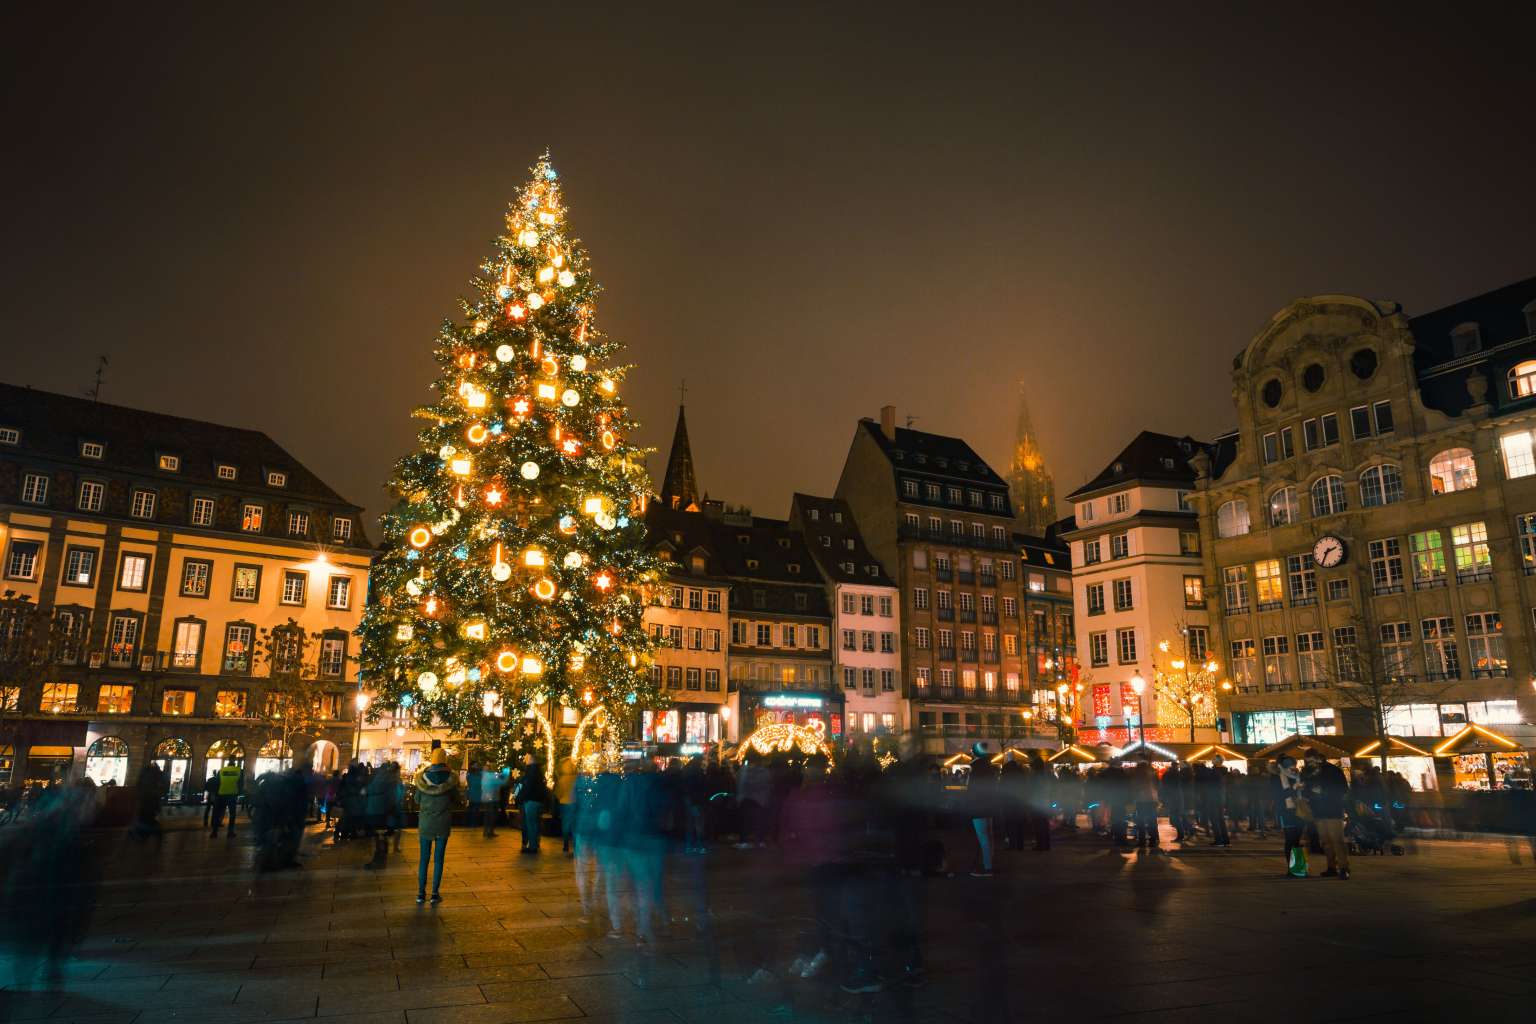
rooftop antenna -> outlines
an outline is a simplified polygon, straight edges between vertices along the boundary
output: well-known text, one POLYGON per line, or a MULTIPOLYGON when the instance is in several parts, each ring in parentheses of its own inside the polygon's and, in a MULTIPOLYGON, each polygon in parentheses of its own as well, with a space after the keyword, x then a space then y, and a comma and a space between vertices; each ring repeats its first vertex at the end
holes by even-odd
POLYGON ((679 388, 680 400, 680 405, 685 405, 686 401, 686 393, 687 389, 686 382, 686 378, 681 378, 679 388))
POLYGON ((106 354, 99 355, 94 375, 94 384, 84 392, 85 396, 99 403, 105 369, 109 364, 109 360, 106 354))
POLYGON ((907 429, 911 429, 913 427, 914 423, 918 421, 919 417, 908 413, 905 417, 905 425, 907 429))

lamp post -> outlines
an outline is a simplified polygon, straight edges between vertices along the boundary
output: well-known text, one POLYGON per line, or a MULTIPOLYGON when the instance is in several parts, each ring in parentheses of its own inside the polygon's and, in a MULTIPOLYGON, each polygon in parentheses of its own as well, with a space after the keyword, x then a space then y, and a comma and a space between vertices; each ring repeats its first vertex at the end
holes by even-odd
POLYGON ((1147 684, 1145 678, 1138 672, 1132 676, 1130 683, 1136 696, 1137 704, 1137 722, 1142 746, 1146 747, 1145 727, 1142 706, 1142 695, 1147 684))
POLYGON ((361 762, 361 736, 363 716, 369 702, 369 696, 359 689, 355 696, 355 705, 357 710, 353 749, 354 761, 361 762))

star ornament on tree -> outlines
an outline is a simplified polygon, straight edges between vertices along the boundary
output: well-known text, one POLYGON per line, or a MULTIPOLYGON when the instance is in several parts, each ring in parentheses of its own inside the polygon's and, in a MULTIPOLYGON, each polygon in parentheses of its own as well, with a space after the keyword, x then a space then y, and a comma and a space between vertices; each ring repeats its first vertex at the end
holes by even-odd
POLYGON ((655 643, 642 626, 642 610, 660 575, 660 562, 646 551, 642 511, 650 488, 642 466, 646 452, 628 442, 636 427, 619 393, 627 368, 616 360, 623 348, 600 329, 596 316, 597 287, 586 250, 571 233, 561 182, 545 155, 517 196, 458 316, 438 332, 436 400, 415 413, 421 424, 417 448, 400 460, 389 484, 396 502, 381 520, 384 548, 371 578, 376 598, 363 614, 360 659, 366 685, 374 689, 370 720, 409 706, 419 721, 437 723, 508 756, 520 722, 533 706, 549 717, 556 706, 579 707, 586 695, 616 715, 666 703, 650 678, 655 643), (602 448, 584 458, 583 437, 601 438, 602 448))

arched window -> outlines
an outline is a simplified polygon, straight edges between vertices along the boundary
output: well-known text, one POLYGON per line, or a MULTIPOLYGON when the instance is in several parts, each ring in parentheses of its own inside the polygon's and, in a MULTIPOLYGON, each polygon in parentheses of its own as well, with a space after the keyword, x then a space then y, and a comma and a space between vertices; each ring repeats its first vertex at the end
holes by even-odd
POLYGON ((292 763, 293 752, 279 740, 270 740, 261 747, 255 762, 254 778, 258 779, 269 772, 282 772, 292 763))
POLYGON ((1471 489, 1477 487, 1477 471, 1472 451, 1466 448, 1453 448, 1437 454, 1430 462, 1429 466, 1432 494, 1444 494, 1471 489))
POLYGON ((1292 524, 1299 520, 1300 514, 1298 494, 1294 487, 1287 486, 1274 492, 1269 498, 1269 520, 1272 527, 1292 524))
POLYGON ((165 775, 165 780, 168 786, 166 799, 170 801, 180 800, 186 795, 187 785, 187 776, 191 754, 191 746, 186 740, 178 738, 169 738, 157 745, 153 760, 165 775))
POLYGON ((1246 500, 1242 499, 1234 499, 1220 505, 1217 511, 1217 535, 1224 538, 1244 535, 1250 532, 1250 520, 1246 500))
POLYGON ((1517 364, 1509 371, 1508 380, 1510 398, 1515 399, 1529 397, 1536 393, 1536 360, 1528 360, 1517 364))
POLYGON ((1361 503, 1363 507, 1374 507, 1393 503, 1403 500, 1403 483, 1399 468, 1391 465, 1368 467, 1360 476, 1361 503))
POLYGON ((127 784, 128 745, 120 737, 104 736, 91 743, 86 752, 86 776, 99 786, 111 785, 120 786, 127 784))
POLYGON ((1342 476, 1330 475, 1319 478, 1311 487, 1312 515, 1318 517, 1340 513, 1347 509, 1347 504, 1342 476))

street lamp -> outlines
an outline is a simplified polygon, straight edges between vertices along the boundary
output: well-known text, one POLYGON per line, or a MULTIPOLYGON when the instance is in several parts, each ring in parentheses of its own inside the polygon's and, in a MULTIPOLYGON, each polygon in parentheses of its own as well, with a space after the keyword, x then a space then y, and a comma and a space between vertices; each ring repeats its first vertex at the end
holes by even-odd
POLYGON ((1146 679, 1138 672, 1131 677, 1130 684, 1136 696, 1137 704, 1137 719, 1141 743, 1144 748, 1146 743, 1144 718, 1142 711, 1142 695, 1146 685, 1146 679))
POLYGON ((363 716, 369 702, 369 696, 359 689, 355 697, 355 703, 357 711, 356 724, 353 747, 354 761, 361 761, 361 735, 363 716))

